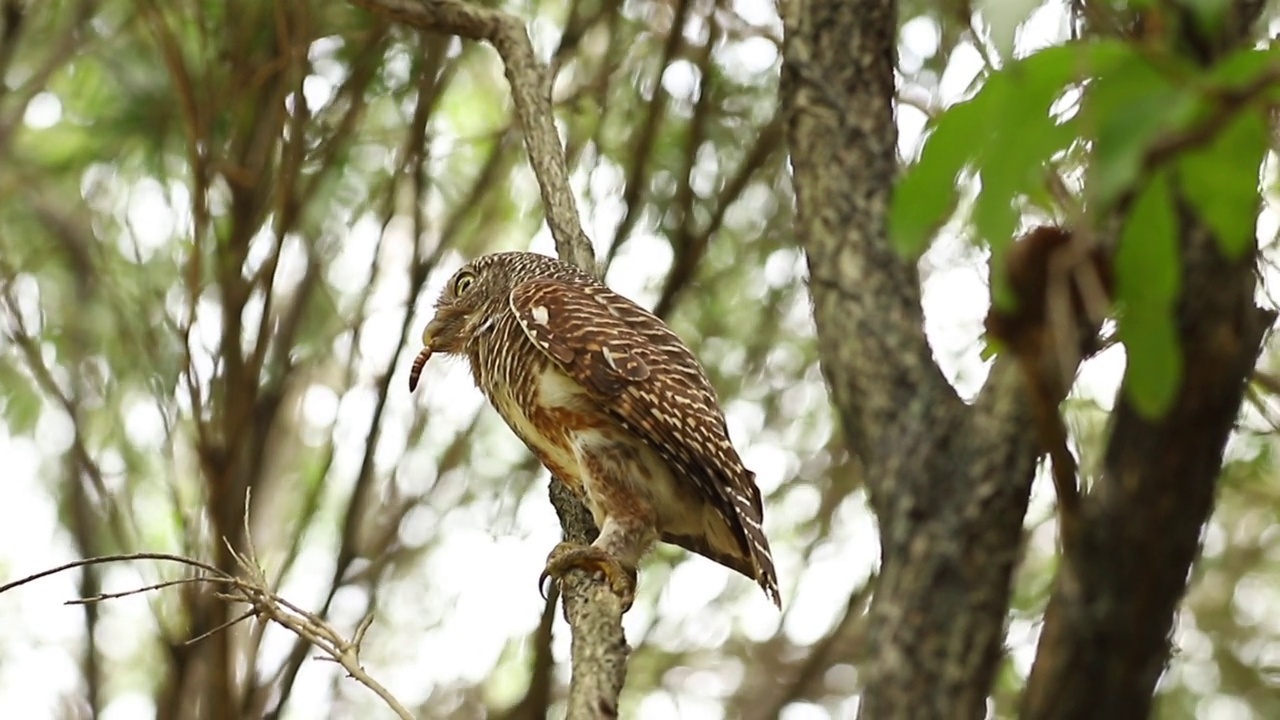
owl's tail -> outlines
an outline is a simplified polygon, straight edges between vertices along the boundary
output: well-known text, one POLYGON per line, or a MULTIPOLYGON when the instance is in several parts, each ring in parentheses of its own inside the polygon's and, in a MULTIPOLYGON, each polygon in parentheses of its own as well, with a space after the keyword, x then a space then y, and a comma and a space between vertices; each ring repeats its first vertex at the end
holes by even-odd
POLYGON ((767 596, 781 609, 781 597, 777 582, 777 576, 768 541, 763 529, 763 508, 759 490, 755 483, 754 473, 747 471, 747 477, 744 486, 749 489, 749 498, 738 492, 731 493, 746 540, 747 549, 754 571, 754 577, 767 596))
POLYGON ((776 572, 767 540, 762 531, 751 532, 750 528, 747 532, 748 542, 750 546, 752 562, 755 568, 755 578, 768 597, 781 609, 781 601, 776 572))

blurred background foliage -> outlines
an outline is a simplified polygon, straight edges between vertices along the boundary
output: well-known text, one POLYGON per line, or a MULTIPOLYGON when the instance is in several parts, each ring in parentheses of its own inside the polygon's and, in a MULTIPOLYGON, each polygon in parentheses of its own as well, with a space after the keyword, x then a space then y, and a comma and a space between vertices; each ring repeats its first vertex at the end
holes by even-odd
MULTIPOLYGON (((554 716, 567 678, 567 628, 537 593, 536 577, 560 530, 546 498, 546 475, 471 388, 463 366, 433 362, 416 397, 404 388, 418 333, 446 276, 475 254, 514 247, 552 251, 499 62, 489 47, 396 28, 342 3, 312 1, 0 0, 0 459, 6 470, 0 509, 0 582, 74 559, 109 553, 174 552, 229 566, 223 538, 242 548, 246 490, 252 542, 279 592, 349 633, 367 611, 377 612, 362 655, 365 667, 424 718, 554 716)), ((753 0, 552 0, 502 5, 528 21, 534 45, 555 71, 554 100, 586 226, 615 288, 661 313, 701 356, 727 408, 731 432, 762 486, 787 609, 780 617, 749 582, 669 547, 653 553, 626 624, 633 653, 622 712, 629 717, 849 718, 857 707, 858 620, 879 552, 855 465, 839 447, 816 362, 802 260, 790 234, 792 204, 777 96, 781 29, 773 6, 753 0)), ((244 624, 188 645, 236 614, 193 585, 71 609, 62 601, 183 577, 181 568, 139 563, 82 569, 0 596, 0 715, 18 717, 386 717, 376 698, 278 627, 244 624)), ((1217 509, 1174 637, 1175 659, 1160 685, 1159 717, 1280 717, 1280 700, 1280 570, 1271 402, 1263 389, 1231 449, 1217 509)), ((1001 58, 1069 38, 1072 10, 1056 2, 1024 8, 1018 43, 994 42, 990 23, 966 4, 902 2, 899 116, 903 159, 915 157, 925 122, 962 97, 1001 58)), ((979 337, 987 300, 985 255, 950 227, 922 258, 928 331, 943 370, 969 396, 986 376, 979 337)), ((991 714, 1009 718, 1028 668, 1056 554, 1051 493, 1038 481, 1027 523, 1027 552, 1010 615, 1007 661, 992 695, 991 714)), ((1086 475, 1100 444, 1122 360, 1110 351, 1088 366, 1067 412, 1086 475)), ((1260 222, 1265 257, 1274 250, 1274 223, 1260 222)))

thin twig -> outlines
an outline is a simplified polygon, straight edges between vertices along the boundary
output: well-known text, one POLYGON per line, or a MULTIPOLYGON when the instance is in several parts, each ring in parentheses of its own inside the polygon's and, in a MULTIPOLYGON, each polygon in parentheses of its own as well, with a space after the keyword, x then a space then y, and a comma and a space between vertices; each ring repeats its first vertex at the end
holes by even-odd
POLYGON ((245 620, 259 615, 257 608, 250 610, 235 618, 220 624, 194 637, 190 638, 183 642, 183 645, 193 645, 221 631, 240 623, 245 620))
POLYGON ((372 622, 372 614, 366 615, 357 627, 353 641, 348 641, 330 625, 316 615, 305 610, 269 590, 266 576, 258 564, 250 543, 246 542, 249 549, 244 553, 229 550, 246 577, 237 577, 221 571, 209 563, 169 553, 129 553, 79 559, 0 585, 0 594, 57 573, 86 566, 142 560, 153 560, 177 563, 202 571, 204 575, 158 583, 127 591, 99 594, 92 597, 70 600, 67 604, 92 604, 178 585, 203 582, 223 585, 226 589, 213 594, 224 601, 250 605, 248 611, 189 640, 188 644, 197 642, 250 618, 261 616, 274 621, 321 649, 328 659, 340 665, 349 676, 372 691, 403 720, 413 720, 413 715, 383 686, 368 674, 359 664, 360 643, 372 622))
POLYGON ((93 595, 66 601, 65 605, 79 605, 94 604, 109 600, 116 599, 185 584, 202 583, 224 583, 231 582, 230 578, 202 575, 160 582, 124 591, 107 593, 98 593, 93 595))
POLYGON ((0 594, 35 581, 75 568, 117 562, 127 562, 139 560, 157 560, 182 564, 206 571, 211 575, 218 576, 225 575, 215 567, 207 563, 173 554, 143 552, 112 555, 78 559, 10 582, 0 586, 0 594))

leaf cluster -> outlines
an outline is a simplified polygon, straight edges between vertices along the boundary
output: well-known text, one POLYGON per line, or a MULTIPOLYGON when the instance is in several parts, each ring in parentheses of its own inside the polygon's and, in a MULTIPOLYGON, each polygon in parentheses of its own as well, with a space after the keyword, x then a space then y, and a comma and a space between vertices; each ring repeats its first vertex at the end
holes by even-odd
POLYGON ((1183 369, 1175 337, 1174 310, 1181 297, 1180 232, 1184 213, 1192 212, 1205 219, 1225 257, 1238 258, 1252 243, 1258 203, 1259 168, 1269 146, 1267 111, 1277 98, 1280 56, 1273 50, 1244 49, 1207 68, 1143 44, 1111 39, 1090 39, 1047 48, 991 72, 970 99, 953 105, 935 119, 921 153, 898 186, 891 213, 891 233, 897 248, 906 254, 919 255, 944 223, 958 214, 972 229, 975 240, 991 250, 992 304, 1006 310, 1015 302, 1006 281, 1003 261, 1025 211, 1036 209, 1111 246, 1116 283, 1113 309, 1129 362, 1125 386, 1136 409, 1153 418, 1166 411, 1178 391, 1183 369), (970 179, 981 185, 975 199, 961 207, 962 189, 970 179), (1065 177, 1079 179, 1075 193, 1064 194, 1065 177), (1115 233, 1112 218, 1127 209, 1123 226, 1115 233))

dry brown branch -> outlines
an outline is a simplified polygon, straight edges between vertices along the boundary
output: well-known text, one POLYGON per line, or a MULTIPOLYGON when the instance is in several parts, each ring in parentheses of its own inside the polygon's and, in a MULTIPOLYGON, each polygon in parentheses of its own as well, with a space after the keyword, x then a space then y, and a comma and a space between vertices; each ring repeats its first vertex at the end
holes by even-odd
POLYGON ((569 187, 567 163, 555 124, 551 101, 551 79, 545 67, 536 57, 524 23, 508 13, 456 0, 350 0, 354 4, 381 16, 421 30, 450 33, 463 38, 489 41, 500 54, 511 87, 513 103, 518 122, 523 131, 530 162, 538 182, 548 221, 560 258, 595 273, 596 265, 591 242, 582 229, 574 197, 569 187))
MULTIPOLYGON (((385 18, 425 31, 442 32, 491 43, 499 53, 510 84, 517 122, 522 130, 531 165, 539 185, 547 219, 560 258, 598 276, 600 272, 591 243, 582 228, 568 178, 567 160, 555 126, 551 97, 551 77, 544 64, 537 59, 523 22, 510 14, 456 0, 350 0, 354 4, 385 18)), ((571 655, 572 669, 567 716, 571 720, 618 717, 618 697, 624 681, 629 651, 621 625, 622 605, 603 580, 583 571, 572 571, 563 579, 564 611, 573 635, 571 655)), ((577 542, 597 532, 586 509, 553 477, 551 490, 554 502, 566 539, 577 542)))
POLYGON ((230 551, 243 575, 239 577, 224 572, 211 564, 175 554, 146 552, 108 555, 77 560, 0 585, 0 594, 40 579, 72 569, 111 563, 151 560, 175 563, 198 571, 203 574, 156 583, 125 591, 99 594, 67 601, 69 605, 93 604, 179 585, 206 583, 217 588, 214 595, 230 603, 248 604, 250 609, 188 641, 195 643, 250 618, 259 617, 274 621, 322 650, 326 654, 318 658, 339 663, 349 676, 372 691, 403 720, 412 720, 413 716, 391 693, 364 670, 359 661, 360 645, 372 621, 372 614, 365 616, 349 641, 320 617, 301 608, 269 589, 269 581, 259 566, 250 545, 248 553, 230 551))

